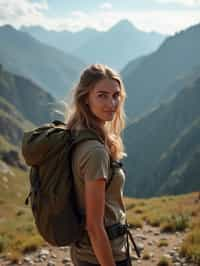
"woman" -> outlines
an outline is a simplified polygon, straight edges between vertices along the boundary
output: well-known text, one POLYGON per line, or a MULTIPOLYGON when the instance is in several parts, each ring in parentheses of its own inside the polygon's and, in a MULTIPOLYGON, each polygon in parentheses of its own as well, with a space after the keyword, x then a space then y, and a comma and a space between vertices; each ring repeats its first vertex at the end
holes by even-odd
POLYGON ((75 130, 90 129, 94 131, 102 141, 94 140, 89 140, 79 144, 73 152, 72 161, 72 166, 78 206, 81 211, 85 214, 86 228, 85 234, 82 239, 71 247, 71 254, 74 265, 79 266, 102 265, 100 266, 130 265, 127 256, 127 237, 123 230, 126 220, 125 209, 122 198, 124 183, 124 173, 117 163, 113 173, 113 167, 110 167, 112 161, 118 160, 122 159, 125 154, 121 134, 125 124, 125 116, 123 107, 126 94, 122 81, 119 75, 107 66, 99 64, 95 64, 90 66, 84 70, 77 85, 74 90, 74 94, 72 107, 72 112, 67 120, 68 127, 75 130))

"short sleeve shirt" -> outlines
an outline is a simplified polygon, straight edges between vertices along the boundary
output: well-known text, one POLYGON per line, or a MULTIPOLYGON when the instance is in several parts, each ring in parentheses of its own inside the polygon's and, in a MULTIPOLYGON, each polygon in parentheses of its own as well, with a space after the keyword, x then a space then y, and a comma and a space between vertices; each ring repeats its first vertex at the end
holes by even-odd
MULTIPOLYGON (((75 190, 79 209, 85 214, 84 189, 85 183, 85 179, 96 180, 100 178, 104 178, 107 184, 109 183, 105 193, 105 213, 104 222, 106 227, 112 225, 116 223, 125 223, 126 217, 125 213, 125 209, 123 201, 123 192, 125 177, 123 170, 120 168, 115 168, 112 177, 111 182, 110 180, 112 171, 110 167, 110 160, 108 152, 103 144, 96 140, 88 140, 81 143, 76 147, 73 153, 72 160, 72 168, 74 176, 75 190)), ((98 262, 94 253, 87 233, 86 232, 82 239, 75 245, 72 248, 76 258, 82 261, 89 261, 87 262, 98 264, 98 262)), ((119 261, 126 258, 126 239, 125 235, 117 238, 111 241, 111 245, 115 261, 119 261)))

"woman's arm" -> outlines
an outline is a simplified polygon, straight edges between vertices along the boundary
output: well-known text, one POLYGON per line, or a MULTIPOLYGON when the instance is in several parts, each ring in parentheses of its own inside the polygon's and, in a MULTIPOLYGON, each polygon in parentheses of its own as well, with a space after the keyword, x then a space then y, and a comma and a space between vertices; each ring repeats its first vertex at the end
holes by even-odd
POLYGON ((115 264, 110 243, 109 239, 105 230, 104 223, 105 196, 105 179, 102 178, 97 180, 86 180, 85 185, 85 193, 86 215, 86 226, 91 242, 93 249, 98 261, 101 266, 115 266, 115 264))

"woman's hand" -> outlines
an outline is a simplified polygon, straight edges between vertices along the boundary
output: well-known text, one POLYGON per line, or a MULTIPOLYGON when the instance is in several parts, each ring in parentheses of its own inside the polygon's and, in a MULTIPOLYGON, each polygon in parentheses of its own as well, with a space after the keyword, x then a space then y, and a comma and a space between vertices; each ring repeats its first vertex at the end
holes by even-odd
POLYGON ((88 232, 92 245, 93 249, 98 261, 101 266, 115 266, 115 264, 110 243, 104 225, 104 221, 105 199, 105 183, 106 183, 104 178, 101 178, 97 180, 85 180, 85 195, 86 217, 86 228, 88 232))

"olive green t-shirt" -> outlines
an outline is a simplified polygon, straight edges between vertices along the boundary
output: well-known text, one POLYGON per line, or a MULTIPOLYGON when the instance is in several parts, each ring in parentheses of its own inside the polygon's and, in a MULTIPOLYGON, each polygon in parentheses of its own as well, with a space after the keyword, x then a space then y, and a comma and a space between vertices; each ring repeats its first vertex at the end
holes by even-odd
MULTIPOLYGON (((109 155, 103 144, 96 140, 88 140, 81 143, 76 147, 73 153, 72 160, 72 168, 74 176, 75 190, 79 209, 85 214, 84 188, 85 179, 96 180, 103 177, 107 183, 111 175, 110 160, 109 155)), ((120 168, 115 168, 111 181, 108 186, 106 190, 105 201, 105 207, 104 222, 106 227, 120 222, 120 223, 124 224, 126 219, 124 203, 123 202, 123 190, 125 179, 124 171, 120 168)), ((87 232, 85 232, 84 236, 79 242, 72 246, 72 253, 78 260, 85 261, 92 263, 98 264, 98 262, 92 248, 87 232)), ((119 261, 126 258, 126 236, 124 235, 110 241, 112 249, 113 254, 115 261, 119 261)))

